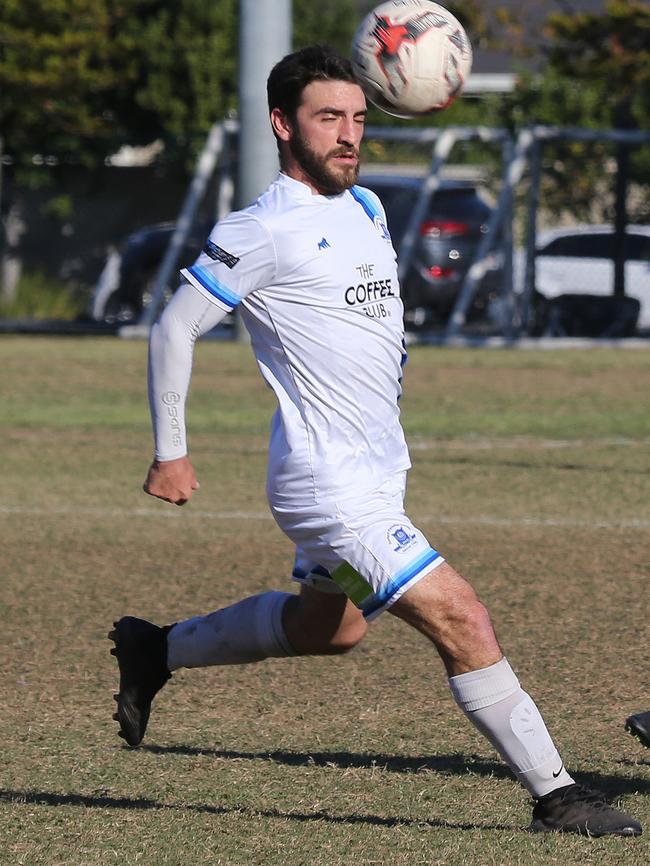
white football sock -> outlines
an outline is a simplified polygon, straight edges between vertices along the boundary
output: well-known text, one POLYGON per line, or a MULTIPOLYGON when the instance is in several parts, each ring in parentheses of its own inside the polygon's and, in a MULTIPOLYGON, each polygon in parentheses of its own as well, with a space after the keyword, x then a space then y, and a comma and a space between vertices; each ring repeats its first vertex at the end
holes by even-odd
POLYGON ((284 592, 266 592, 243 600, 230 606, 207 615, 195 617, 175 624, 167 634, 168 650, 167 662, 170 671, 183 667, 200 667, 214 665, 242 664, 260 661, 269 657, 281 657, 295 655, 286 637, 282 623, 282 614, 286 601, 295 596, 284 592))
POLYGON ((575 781, 568 774, 535 704, 528 694, 521 689, 519 682, 506 659, 502 658, 498 663, 486 668, 451 677, 449 683, 456 702, 474 725, 492 744, 514 773, 517 778, 533 797, 538 798, 558 788, 571 784, 575 781))

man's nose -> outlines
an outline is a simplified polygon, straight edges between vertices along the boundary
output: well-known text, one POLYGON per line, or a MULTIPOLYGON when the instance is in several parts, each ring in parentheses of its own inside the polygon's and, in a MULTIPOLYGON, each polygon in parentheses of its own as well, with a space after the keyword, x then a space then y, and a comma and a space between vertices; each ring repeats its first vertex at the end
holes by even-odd
POLYGON ((339 134, 338 139, 339 143, 351 145, 356 147, 360 139, 361 130, 353 118, 343 118, 339 130, 339 134))

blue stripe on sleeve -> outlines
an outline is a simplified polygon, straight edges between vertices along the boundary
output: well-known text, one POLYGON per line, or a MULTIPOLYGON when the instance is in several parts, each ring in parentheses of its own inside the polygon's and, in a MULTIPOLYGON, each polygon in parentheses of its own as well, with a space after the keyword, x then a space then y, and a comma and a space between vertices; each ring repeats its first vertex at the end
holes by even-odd
POLYGON ((232 292, 225 286, 213 277, 207 269, 197 266, 187 267, 187 272, 193 276, 206 290, 220 301, 232 308, 236 307, 241 302, 241 298, 232 292))
POLYGON ((380 212, 367 195, 361 191, 360 187, 354 186, 350 188, 350 192, 354 199, 361 205, 368 216, 373 222, 377 216, 381 216, 380 212))

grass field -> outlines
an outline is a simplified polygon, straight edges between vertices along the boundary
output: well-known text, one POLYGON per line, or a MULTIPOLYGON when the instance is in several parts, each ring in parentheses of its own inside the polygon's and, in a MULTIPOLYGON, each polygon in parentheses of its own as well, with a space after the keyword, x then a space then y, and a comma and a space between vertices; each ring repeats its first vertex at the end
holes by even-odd
POLYGON ((386 614, 375 623, 363 644, 344 658, 275 660, 252 666, 178 672, 157 700, 144 747, 124 748, 111 718, 117 671, 105 636, 115 618, 130 612, 162 623, 212 609, 255 591, 288 587, 293 549, 269 517, 264 497, 266 430, 273 405, 245 346, 207 342, 198 347, 189 413, 191 449, 203 488, 184 510, 165 505, 140 492, 152 449, 145 390, 146 345, 118 340, 4 337, 0 339, 3 463, 0 498, 2 759, 0 775, 0 864, 35 866, 218 866, 338 866, 342 864, 526 866, 646 866, 650 861, 650 754, 622 730, 626 714, 650 708, 648 683, 650 527, 650 352, 607 349, 556 352, 415 348, 406 371, 402 414, 413 451, 408 510, 432 541, 475 585, 491 610, 500 639, 514 668, 542 710, 566 762, 578 780, 599 788, 646 824, 646 836, 633 840, 530 835, 530 802, 488 745, 469 727, 449 695, 441 664, 425 641, 386 614))

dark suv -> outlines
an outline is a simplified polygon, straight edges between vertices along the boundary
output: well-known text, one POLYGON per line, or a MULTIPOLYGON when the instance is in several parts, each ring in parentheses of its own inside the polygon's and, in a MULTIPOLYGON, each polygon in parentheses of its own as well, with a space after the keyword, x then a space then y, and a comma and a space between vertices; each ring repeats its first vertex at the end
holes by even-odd
MULTIPOLYGON (((446 320, 454 305, 466 273, 472 262, 479 242, 485 232, 492 209, 472 183, 444 180, 434 195, 419 230, 410 268, 402 287, 406 325, 417 326, 446 320)), ((135 322, 150 301, 154 279, 174 230, 172 222, 142 228, 127 237, 96 285, 92 302, 91 315, 94 320, 126 323, 135 322)), ((358 183, 375 191, 384 205, 394 246, 398 252, 423 180, 421 176, 363 173, 358 183)), ((489 298, 500 291, 501 269, 496 254, 477 292, 470 316, 483 317, 489 298)), ((199 253, 211 228, 211 224, 196 224, 179 257, 178 268, 191 264, 199 253)))
MULTIPOLYGON (((475 184, 463 181, 444 180, 432 197, 424 218, 418 229, 418 238, 413 250, 411 265, 402 286, 406 322, 412 324, 422 324, 432 320, 445 321, 453 309, 465 276, 474 259, 480 239, 487 231, 492 209, 479 192, 475 184)), ((423 181, 423 177, 368 175, 361 177, 360 182, 377 193, 384 205, 393 242, 399 256, 401 242, 408 226, 410 215, 423 181)), ((490 298, 501 292, 502 268, 502 257, 500 253, 491 254, 487 272, 476 294, 471 313, 474 318, 482 316, 490 298)))

